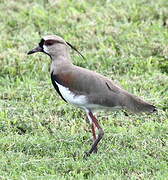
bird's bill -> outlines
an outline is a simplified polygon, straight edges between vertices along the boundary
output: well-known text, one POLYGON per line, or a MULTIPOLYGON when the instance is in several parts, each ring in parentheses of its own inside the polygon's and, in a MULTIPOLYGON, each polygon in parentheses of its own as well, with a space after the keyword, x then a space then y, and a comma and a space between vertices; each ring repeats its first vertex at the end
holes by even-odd
POLYGON ((43 49, 39 46, 33 49, 27 53, 28 55, 38 52, 43 52, 43 49))

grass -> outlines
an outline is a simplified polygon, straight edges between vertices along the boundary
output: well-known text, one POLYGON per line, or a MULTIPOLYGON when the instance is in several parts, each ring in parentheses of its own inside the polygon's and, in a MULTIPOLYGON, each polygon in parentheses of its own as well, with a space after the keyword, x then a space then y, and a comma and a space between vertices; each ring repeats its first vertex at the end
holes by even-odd
POLYGON ((152 179, 162 180, 168 178, 168 59, 168 15, 167 10, 168 4, 167 0, 157 0, 153 1, 143 0, 138 1, 134 0, 103 0, 99 1, 93 0, 84 1, 66 0, 59 1, 49 0, 28 1, 0 0, 0 7, 0 70, 0 179, 60 179, 93 179, 97 180, 106 179, 152 179), (88 60, 84 60, 72 51, 73 62, 77 65, 94 70, 116 81, 129 91, 156 105, 158 109, 158 114, 149 115, 145 114, 137 115, 129 113, 127 117, 122 111, 105 113, 100 111, 97 116, 105 132, 104 138, 100 144, 98 154, 90 156, 87 160, 83 159, 84 151, 88 150, 91 144, 90 138, 91 134, 89 125, 85 121, 85 114, 80 110, 63 102, 52 87, 49 71, 50 59, 43 54, 37 54, 29 57, 25 54, 38 44, 40 37, 47 34, 55 34, 60 35, 78 48, 88 60))

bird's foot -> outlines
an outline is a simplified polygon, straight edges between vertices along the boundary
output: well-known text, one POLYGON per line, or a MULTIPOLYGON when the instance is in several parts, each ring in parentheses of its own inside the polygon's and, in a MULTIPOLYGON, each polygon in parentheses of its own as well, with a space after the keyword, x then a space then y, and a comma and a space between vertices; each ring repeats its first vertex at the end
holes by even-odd
POLYGON ((97 146, 96 146, 93 151, 93 153, 97 153, 98 151, 98 150, 97 146))
POLYGON ((92 150, 84 152, 84 159, 85 159, 91 155, 91 153, 97 153, 98 152, 98 148, 96 147, 91 151, 92 150))

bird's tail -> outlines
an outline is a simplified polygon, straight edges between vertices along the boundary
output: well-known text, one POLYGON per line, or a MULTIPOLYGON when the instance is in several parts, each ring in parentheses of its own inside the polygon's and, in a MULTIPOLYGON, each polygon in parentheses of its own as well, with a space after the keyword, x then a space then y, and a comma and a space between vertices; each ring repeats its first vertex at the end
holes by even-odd
POLYGON ((123 100, 124 103, 122 105, 127 109, 132 111, 133 112, 137 112, 135 113, 142 112, 147 112, 152 113, 157 111, 156 107, 154 105, 150 105, 152 104, 146 102, 134 95, 127 93, 124 98, 124 102, 123 100))

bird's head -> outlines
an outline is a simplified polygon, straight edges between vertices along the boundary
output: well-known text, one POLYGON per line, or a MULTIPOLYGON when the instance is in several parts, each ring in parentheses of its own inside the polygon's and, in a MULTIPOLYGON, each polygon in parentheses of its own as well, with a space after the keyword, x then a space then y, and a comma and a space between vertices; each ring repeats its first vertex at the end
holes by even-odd
POLYGON ((69 49, 68 45, 64 39, 58 36, 54 35, 50 35, 43 37, 40 42, 38 46, 30 51, 29 50, 28 54, 32 54, 37 52, 41 52, 45 53, 50 56, 53 57, 51 56, 56 56, 58 53, 59 55, 61 51, 63 54, 65 50, 65 52, 69 49))
POLYGON ((69 49, 71 48, 78 52, 83 58, 84 58, 82 54, 73 46, 69 43, 59 36, 53 35, 47 35, 49 36, 44 36, 41 40, 38 46, 30 51, 29 50, 28 55, 38 52, 42 52, 48 55, 52 58, 52 57, 65 56, 68 54, 69 54, 69 49))

